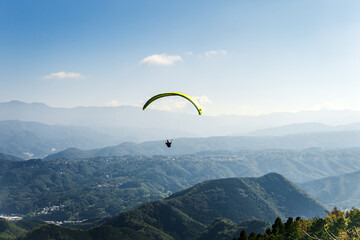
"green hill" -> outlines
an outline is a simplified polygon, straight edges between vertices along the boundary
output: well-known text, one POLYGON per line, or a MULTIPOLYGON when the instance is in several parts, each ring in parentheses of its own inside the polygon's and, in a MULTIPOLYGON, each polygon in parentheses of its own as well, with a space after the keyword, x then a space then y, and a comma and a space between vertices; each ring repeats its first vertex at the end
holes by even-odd
POLYGON ((280 175, 275 173, 271 173, 262 177, 256 178, 232 178, 206 181, 188 189, 177 192, 166 199, 179 209, 198 221, 209 225, 214 220, 219 217, 225 217, 235 222, 239 222, 253 218, 262 219, 269 222, 273 221, 276 217, 303 216, 308 218, 324 212, 324 208, 318 202, 295 185, 280 175))
POLYGON ((260 231, 266 227, 266 223, 253 219, 263 219, 267 221, 272 221, 279 216, 283 218, 293 216, 313 217, 324 212, 324 207, 293 184, 280 175, 272 173, 258 178, 233 178, 207 181, 196 185, 188 189, 176 193, 164 200, 145 203, 134 209, 120 214, 107 220, 100 226, 85 232, 77 230, 73 231, 67 229, 63 231, 58 226, 53 230, 48 230, 49 226, 43 227, 29 234, 25 239, 47 239, 40 236, 48 236, 54 239, 74 239, 74 235, 81 239, 85 236, 89 239, 116 239, 121 233, 122 238, 137 239, 144 237, 148 239, 174 239, 191 240, 204 237, 215 231, 225 233, 219 235, 219 239, 225 236, 232 236, 240 231, 241 227, 260 231), (49 235, 49 231, 62 236, 70 236, 67 238, 58 238, 49 235), (105 236, 105 229, 110 229, 112 236, 105 236), (230 219, 219 221, 219 217, 230 219), (246 220, 240 224, 232 223, 246 220), (102 236, 97 238, 93 236, 102 236))
POLYGON ((190 217, 186 214, 175 207, 168 201, 156 201, 154 202, 146 203, 133 210, 121 214, 105 223, 104 225, 110 225, 116 227, 125 227, 133 229, 149 229, 155 228, 177 239, 192 239, 200 232, 205 231, 206 226, 190 217))
POLYGON ((25 236, 19 238, 19 240, 46 240, 44 239, 53 240, 86 240, 91 239, 91 237, 89 233, 79 230, 70 229, 64 228, 51 224, 48 224, 36 229, 29 234, 25 236))
POLYGON ((0 240, 11 240, 21 236, 26 233, 26 230, 23 229, 17 226, 13 223, 0 218, 0 240))
POLYGON ((178 239, 195 239, 201 232, 206 230, 205 227, 213 222, 218 218, 226 218, 236 222, 252 219, 263 219, 269 222, 273 221, 277 217, 303 216, 309 218, 313 217, 324 212, 324 207, 311 197, 280 175, 272 173, 259 178, 235 178, 206 181, 188 189, 175 193, 165 200, 152 202, 144 204, 133 210, 123 213, 103 224, 118 227, 131 227, 130 223, 136 223, 145 226, 150 225, 178 239))
POLYGON ((302 151, 280 150, 247 151, 235 152, 206 152, 190 155, 166 156, 131 156, 87 158, 76 160, 61 159, 48 161, 39 160, 17 161, 8 161, 0 160, 0 212, 7 214, 22 214, 34 216, 46 220, 56 220, 60 221, 86 219, 97 217, 111 216, 133 208, 145 202, 167 198, 172 193, 206 180, 234 177, 251 177, 260 176, 270 172, 276 172, 283 175, 292 181, 300 182, 332 175, 350 172, 360 167, 359 149, 335 150, 310 149, 302 151))
POLYGON ((230 240, 239 236, 241 231, 244 229, 248 232, 262 233, 265 232, 266 228, 270 227, 270 224, 262 220, 255 219, 251 220, 244 221, 236 224, 230 220, 222 218, 217 218, 214 222, 210 224, 207 228, 196 240, 230 240))
POLYGON ((360 207, 360 190, 359 186, 360 178, 360 171, 356 171, 356 172, 335 176, 325 178, 307 182, 300 185, 300 187, 311 194, 317 199, 324 204, 331 208, 335 206, 339 207, 342 209, 350 209, 355 206, 356 207, 360 207))

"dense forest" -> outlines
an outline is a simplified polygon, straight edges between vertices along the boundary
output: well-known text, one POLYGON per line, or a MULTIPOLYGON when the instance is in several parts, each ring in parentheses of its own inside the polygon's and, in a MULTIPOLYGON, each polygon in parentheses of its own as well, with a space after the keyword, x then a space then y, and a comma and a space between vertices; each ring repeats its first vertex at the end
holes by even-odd
MULTIPOLYGON (((323 213, 326 209, 317 201, 279 174, 271 173, 259 178, 231 178, 205 181, 194 186, 175 193, 166 199, 148 202, 115 216, 101 219, 93 219, 83 222, 64 222, 63 227, 45 225, 35 230, 25 239, 37 239, 34 235, 41 239, 56 238, 56 234, 74 236, 103 234, 111 232, 117 237, 121 236, 130 239, 146 238, 151 239, 173 239, 192 240, 198 237, 205 238, 219 229, 227 228, 229 233, 235 234, 245 227, 248 231, 264 232, 269 223, 278 217, 284 218, 288 216, 310 218, 323 213), (73 231, 73 227, 79 229, 73 231)), ((103 236, 105 240, 112 238, 103 236)), ((103 239, 95 237, 94 239, 103 239)))
MULTIPOLYGON (((303 151, 287 150, 247 150, 236 152, 220 151, 183 155, 165 156, 155 155, 150 157, 131 155, 123 156, 48 160, 34 159, 25 161, 6 155, 0 161, 0 212, 4 214, 19 214, 28 219, 38 219, 62 222, 62 226, 45 225, 41 227, 27 229, 9 222, 10 230, 3 232, 3 236, 13 236, 15 232, 19 235, 28 232, 27 239, 37 239, 30 236, 50 232, 54 234, 63 234, 63 229, 76 239, 86 233, 85 239, 111 239, 107 234, 130 239, 213 239, 226 239, 239 238, 242 228, 248 233, 248 238, 254 238, 254 235, 265 237, 266 229, 277 216, 284 220, 291 216, 297 223, 296 217, 300 216, 302 220, 311 219, 317 214, 321 217, 326 207, 317 202, 284 177, 274 173, 259 177, 269 172, 283 173, 289 180, 305 183, 299 185, 304 189, 311 188, 313 192, 317 191, 314 187, 319 186, 318 193, 325 193, 329 184, 347 190, 335 181, 358 182, 357 178, 358 174, 353 172, 359 168, 359 149, 308 149, 303 151), (173 222, 169 221, 168 216, 172 216, 173 222), (329 179, 323 177, 338 175, 329 179), (302 199, 300 204, 294 201, 302 199), (78 229, 75 233, 72 228, 78 229), (242 177, 225 179, 229 177, 242 177)), ((333 195, 328 195, 328 202, 335 203, 339 199, 335 189, 333 195)), ((348 202, 357 195, 351 194, 342 194, 342 201, 348 195, 348 202)), ((308 230, 309 235, 315 233, 308 230)))
POLYGON ((14 161, 0 160, 0 212, 7 214, 19 214, 33 216, 46 220, 77 220, 114 215, 133 208, 145 202, 164 198, 175 192, 206 180, 230 177, 250 177, 261 176, 270 172, 276 172, 282 174, 290 180, 297 182, 339 174, 351 172, 360 168, 358 150, 332 150, 311 149, 301 151, 281 150, 243 151, 234 153, 230 152, 206 152, 190 155, 168 156, 155 156, 149 157, 139 156, 106 157, 88 158, 75 160, 61 159, 46 161, 42 160, 14 161))
MULTIPOLYGON (((201 234, 191 239, 198 240, 291 240, 303 240, 314 239, 331 240, 360 239, 360 210, 355 208, 345 212, 335 208, 326 212, 325 216, 308 219, 290 217, 286 219, 277 218, 270 224, 266 224, 256 221, 241 222, 236 224, 227 219, 218 219, 211 224, 201 234)), ((101 239, 105 240, 124 239, 140 240, 145 239, 182 239, 160 232, 156 232, 150 228, 143 228, 142 233, 129 229, 115 227, 107 225, 96 227, 88 231, 69 229, 54 225, 33 221, 20 221, 14 223, 0 220, 0 240, 20 239, 25 240, 39 239, 68 240, 90 240, 101 239)))
POLYGON ((282 240, 286 240, 325 239, 333 240, 352 239, 360 239, 360 210, 355 208, 345 212, 338 209, 336 207, 331 211, 327 211, 327 215, 322 218, 319 217, 311 219, 302 219, 299 217, 294 220, 292 217, 288 218, 284 223, 280 218, 277 218, 271 228, 267 228, 263 234, 253 232, 247 235, 246 230, 241 230, 239 238, 233 238, 233 240, 268 240, 273 239, 282 240))
MULTIPOLYGON (((154 156, 150 157, 140 156, 105 157, 89 158, 73 160, 61 159, 46 161, 42 160, 14 161, 0 160, 0 212, 7 214, 19 214, 33 216, 46 220, 77 220, 109 216, 131 209, 145 202, 164 198, 175 192, 206 180, 230 177, 250 177, 261 176, 270 172, 276 172, 295 182, 303 182, 328 176, 352 172, 360 168, 358 149, 334 150, 309 149, 304 151, 282 150, 273 150, 230 152, 205 152, 189 155, 167 156, 154 156)), ((337 197, 327 198, 330 203, 337 205, 337 197)), ((349 202, 352 194, 347 194, 342 199, 349 197, 349 202)), ((307 185, 302 184, 305 190, 307 185)), ((355 178, 350 179, 356 183, 355 178)))

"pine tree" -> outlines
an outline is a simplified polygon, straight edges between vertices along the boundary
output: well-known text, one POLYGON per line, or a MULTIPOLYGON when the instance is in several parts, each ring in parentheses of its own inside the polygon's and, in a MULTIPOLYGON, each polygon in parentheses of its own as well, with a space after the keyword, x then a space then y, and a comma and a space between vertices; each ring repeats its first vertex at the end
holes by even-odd
POLYGON ((272 234, 276 235, 279 234, 283 234, 284 232, 284 226, 280 217, 276 218, 276 219, 273 225, 272 226, 272 234))
POLYGON ((252 232, 251 233, 248 238, 250 240, 256 240, 256 233, 252 232))
POLYGON ((248 237, 246 232, 244 228, 240 233, 240 238, 237 240, 248 240, 248 237))
POLYGON ((297 228, 296 223, 297 222, 294 222, 292 217, 289 217, 286 223, 285 224, 285 239, 289 240, 293 239, 297 239, 301 237, 300 233, 297 228))

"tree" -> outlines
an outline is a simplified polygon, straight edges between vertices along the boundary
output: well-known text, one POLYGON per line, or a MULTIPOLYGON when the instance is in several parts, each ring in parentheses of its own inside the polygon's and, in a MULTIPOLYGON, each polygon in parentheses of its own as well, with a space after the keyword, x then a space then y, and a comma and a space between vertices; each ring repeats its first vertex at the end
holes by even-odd
POLYGON ((240 233, 240 238, 237 240, 248 240, 248 237, 246 232, 244 228, 240 233))
POLYGON ((273 225, 272 226, 272 234, 276 235, 281 234, 285 233, 284 232, 284 226, 280 217, 276 218, 276 219, 273 225))
POLYGON ((248 238, 250 240, 256 240, 256 233, 252 232, 251 233, 248 238))
POLYGON ((297 226, 296 222, 294 222, 292 217, 289 217, 286 223, 285 224, 284 229, 285 227, 285 239, 289 240, 294 239, 299 239, 301 235, 297 227, 297 226))

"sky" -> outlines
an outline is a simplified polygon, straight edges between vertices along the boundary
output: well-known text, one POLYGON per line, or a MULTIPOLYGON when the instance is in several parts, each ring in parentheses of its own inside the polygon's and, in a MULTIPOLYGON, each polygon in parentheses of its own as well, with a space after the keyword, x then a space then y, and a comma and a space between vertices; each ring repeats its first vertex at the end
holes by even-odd
MULTIPOLYGON (((278 112, 291 112, 327 109, 345 109, 360 110, 360 0, 348 0, 245 0, 227 1, 209 0, 185 1, 160 0, 144 1, 46 0, 23 1, 17 0, 0 0, 0 103, 15 100, 27 102, 41 102, 54 107, 97 106, 113 106, 128 105, 141 107, 151 96, 164 92, 183 92, 195 97, 203 106, 203 115, 233 115, 237 114, 256 115, 278 112)), ((152 108, 169 111, 197 113, 185 100, 173 97, 152 104, 152 108)))

